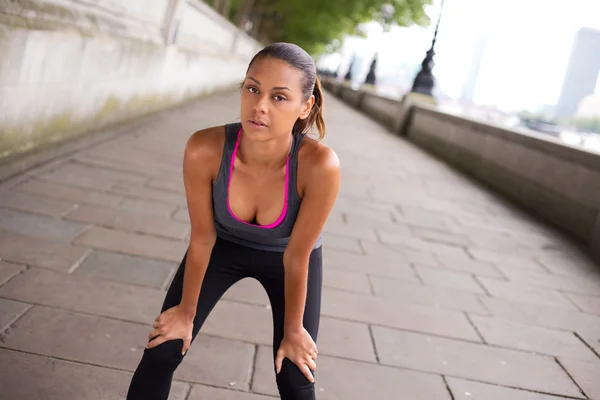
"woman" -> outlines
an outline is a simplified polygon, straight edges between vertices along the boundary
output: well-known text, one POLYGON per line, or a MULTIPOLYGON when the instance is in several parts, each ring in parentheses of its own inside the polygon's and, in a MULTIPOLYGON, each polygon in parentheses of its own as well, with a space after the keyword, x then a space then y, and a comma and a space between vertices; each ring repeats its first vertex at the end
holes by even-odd
POLYGON ((250 62, 241 90, 241 122, 202 130, 192 135, 186 145, 183 165, 185 186, 191 225, 191 236, 188 249, 167 293, 161 313, 155 320, 144 355, 132 379, 127 400, 167 399, 174 373, 211 310, 226 290, 243 277, 256 278, 265 289, 271 302, 274 332, 273 349, 276 380, 282 400, 315 400, 314 373, 318 351, 316 344, 319 321, 322 273, 321 232, 337 197, 340 179, 339 161, 334 152, 320 142, 304 135, 316 124, 321 139, 325 131, 323 116, 323 95, 313 59, 298 46, 287 43, 276 43, 261 50, 250 62))

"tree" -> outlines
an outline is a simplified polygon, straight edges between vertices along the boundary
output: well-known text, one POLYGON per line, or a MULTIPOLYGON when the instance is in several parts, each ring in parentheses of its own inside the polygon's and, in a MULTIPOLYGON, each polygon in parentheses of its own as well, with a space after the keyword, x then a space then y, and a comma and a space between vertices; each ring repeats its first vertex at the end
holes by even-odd
POLYGON ((325 51, 327 45, 336 39, 340 39, 347 34, 354 34, 359 24, 375 20, 388 24, 394 24, 405 26, 413 23, 424 24, 428 21, 423 9, 425 4, 430 4, 431 0, 232 0, 228 16, 235 24, 244 19, 249 19, 259 29, 253 30, 259 39, 269 42, 282 41, 294 43, 302 47, 309 53, 317 54, 325 51), (253 1, 252 7, 247 6, 247 1, 253 1))

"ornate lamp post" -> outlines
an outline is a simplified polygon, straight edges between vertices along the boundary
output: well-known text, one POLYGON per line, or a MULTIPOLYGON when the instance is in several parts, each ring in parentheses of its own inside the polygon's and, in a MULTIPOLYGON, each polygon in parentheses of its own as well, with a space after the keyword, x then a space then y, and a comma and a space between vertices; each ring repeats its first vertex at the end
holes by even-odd
POLYGON ((425 57, 421 65, 421 69, 414 79, 413 85, 411 92, 424 94, 429 96, 433 96, 434 78, 432 71, 434 64, 433 58, 435 54, 434 47, 436 42, 439 26, 441 20, 443 8, 444 0, 442 0, 439 15, 434 34, 431 47, 427 52, 425 57))

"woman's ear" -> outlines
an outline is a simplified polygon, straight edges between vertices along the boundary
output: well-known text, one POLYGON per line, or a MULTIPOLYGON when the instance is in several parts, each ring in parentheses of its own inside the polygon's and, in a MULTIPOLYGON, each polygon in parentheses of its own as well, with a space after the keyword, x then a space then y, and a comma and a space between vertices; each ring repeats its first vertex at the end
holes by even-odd
POLYGON ((299 119, 305 119, 309 116, 313 106, 315 103, 315 99, 314 95, 311 95, 307 101, 306 101, 302 107, 301 113, 300 114, 299 119))

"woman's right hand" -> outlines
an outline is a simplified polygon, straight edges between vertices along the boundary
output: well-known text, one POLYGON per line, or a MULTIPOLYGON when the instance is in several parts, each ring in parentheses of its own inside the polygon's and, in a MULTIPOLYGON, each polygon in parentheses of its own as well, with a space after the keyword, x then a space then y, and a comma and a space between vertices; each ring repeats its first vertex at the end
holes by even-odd
POLYGON ((182 355, 184 355, 190 347, 192 338, 193 320, 187 314, 182 311, 181 307, 177 305, 161 313, 155 320, 153 326, 154 328, 149 335, 149 340, 151 340, 145 347, 149 349, 159 345, 170 340, 183 339, 182 355))

